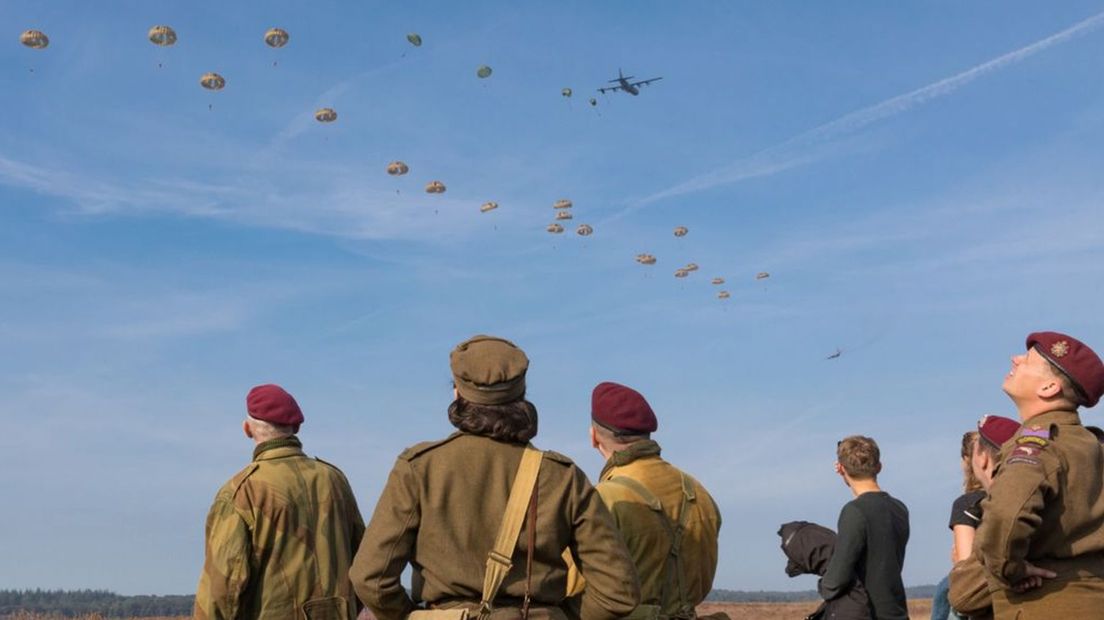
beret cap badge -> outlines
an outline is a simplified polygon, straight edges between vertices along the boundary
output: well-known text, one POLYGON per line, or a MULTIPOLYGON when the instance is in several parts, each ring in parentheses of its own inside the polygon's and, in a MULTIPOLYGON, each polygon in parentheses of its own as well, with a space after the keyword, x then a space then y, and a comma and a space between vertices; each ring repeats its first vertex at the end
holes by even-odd
POLYGON ((1070 346, 1068 342, 1064 340, 1060 340, 1054 343, 1053 343, 1050 349, 1051 354, 1056 358, 1061 358, 1067 355, 1070 351, 1070 346))

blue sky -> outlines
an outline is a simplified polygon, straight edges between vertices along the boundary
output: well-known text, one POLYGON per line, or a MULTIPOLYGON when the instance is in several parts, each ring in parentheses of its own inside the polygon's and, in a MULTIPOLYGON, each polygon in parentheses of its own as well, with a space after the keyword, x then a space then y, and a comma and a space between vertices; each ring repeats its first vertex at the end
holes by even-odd
POLYGON ((542 413, 538 445, 567 453, 594 477, 602 463, 586 441, 590 389, 605 379, 641 389, 658 413, 665 456, 703 480, 725 513, 717 588, 806 589, 811 578, 787 579, 775 532, 783 522, 802 518, 832 526, 849 493, 831 471, 836 440, 854 432, 874 436, 883 448, 883 487, 909 504, 913 524, 905 575, 907 584, 935 583, 949 568, 948 510, 959 488, 958 439, 984 412, 1015 414, 999 383, 1028 331, 1056 328, 1104 350, 1104 225, 1100 224, 1104 130, 1104 4, 1099 2, 731 3, 300 3, 40 2, 13 0, 0 5, 0 83, 0 387, 0 494, 5 500, 0 587, 107 588, 126 593, 191 593, 202 565, 203 518, 217 487, 248 461, 251 445, 239 434, 246 393, 255 383, 281 382, 306 409, 305 447, 347 471, 367 518, 395 456, 406 445, 450 433, 448 350, 473 333, 495 333, 515 340, 530 355, 529 396, 542 413), (546 234, 558 198, 574 200, 575 223, 592 224, 591 237, 546 234), (636 97, 594 92, 620 68, 640 78, 664 76, 636 97), (177 29, 177 46, 157 49, 144 38, 149 26, 165 23, 177 29), (38 52, 17 43, 28 27, 46 31, 52 45, 38 52), (291 32, 287 48, 269 50, 261 37, 273 25, 291 32), (207 70, 226 76, 226 89, 211 94, 197 84, 207 70), (383 171, 394 158, 408 162, 411 173, 396 180, 383 171), (339 112, 335 124, 319 125, 312 112, 325 105, 339 112), (672 273, 691 260, 702 269, 683 280, 672 273), (732 298, 720 301, 712 277, 724 277, 732 298), (443 196, 421 191, 434 178, 448 185, 443 196), (642 251, 658 256, 651 268, 632 261, 642 251), (482 63, 495 68, 487 81, 474 76, 482 63), (405 42, 408 31, 422 34, 420 49, 405 42))

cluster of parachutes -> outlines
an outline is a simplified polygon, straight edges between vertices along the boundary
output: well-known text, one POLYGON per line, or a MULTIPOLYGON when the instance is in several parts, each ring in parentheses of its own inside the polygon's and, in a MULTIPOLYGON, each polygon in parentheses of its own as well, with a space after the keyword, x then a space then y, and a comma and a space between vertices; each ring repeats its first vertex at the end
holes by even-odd
MULTIPOLYGON (((562 234, 565 229, 559 222, 573 219, 571 199, 560 199, 554 202, 555 220, 546 226, 546 231, 553 234, 562 234)), ((152 44, 161 47, 172 47, 179 40, 176 31, 168 25, 155 25, 148 30, 147 37, 152 44)), ((30 29, 20 33, 20 43, 28 48, 40 50, 49 47, 50 40, 46 34, 38 30, 30 29)), ((269 48, 278 49, 287 45, 291 36, 286 29, 274 27, 264 32, 263 41, 269 48)), ((226 79, 218 72, 206 72, 200 78, 199 83, 205 90, 220 91, 226 87, 226 79)), ((321 123, 331 123, 337 120, 338 114, 333 108, 324 107, 315 111, 314 118, 321 123)), ((406 162, 396 160, 388 164, 386 171, 390 176, 402 176, 410 172, 406 162)), ((432 180, 425 185, 425 193, 440 194, 446 191, 446 185, 440 180, 432 180)), ((690 263, 674 271, 675 278, 685 278, 699 269, 697 264, 690 263)), ((636 262, 649 266, 657 264, 657 258, 648 252, 635 255, 636 262)), ((476 71, 476 76, 481 79, 489 78, 494 71, 489 65, 480 65, 476 71)), ((418 33, 408 33, 405 38, 413 47, 420 47, 424 41, 418 33)), ((593 227, 587 224, 580 224, 575 231, 580 236, 590 236, 593 232, 593 227)), ((480 205, 480 212, 485 213, 499 208, 498 202, 489 201, 480 205)), ((690 232, 686 226, 676 226, 672 232, 676 238, 683 238, 690 232)), ((574 94, 572 87, 564 87, 560 94, 569 100, 574 94)), ((716 296, 720 299, 728 299, 731 295, 727 290, 720 290, 716 296)), ((725 284, 725 278, 716 277, 711 280, 711 284, 717 286, 725 284)), ((764 271, 756 274, 755 280, 769 279, 770 274, 764 271)), ((596 98, 589 98, 590 106, 597 106, 596 98)))
MULTIPOLYGON (((682 267, 675 270, 674 277, 681 279, 686 278, 691 274, 699 270, 699 266, 695 263, 691 262, 682 267)), ((635 261, 640 264, 650 266, 657 264, 657 259, 654 255, 647 253, 643 253, 635 255, 635 261)), ((678 226, 673 229, 673 235, 677 238, 685 237, 689 233, 689 229, 685 226, 678 226)), ((710 282, 713 286, 723 286, 726 282, 724 277, 713 277, 710 282)), ((719 290, 717 294, 717 299, 726 300, 731 298, 731 293, 726 290, 719 290)), ((765 272, 758 272, 755 276, 755 280, 763 280, 769 278, 771 274, 765 272)))
MULTIPOLYGON (((546 231, 552 234, 560 234, 564 232, 564 227, 557 222, 573 219, 573 215, 571 210, 573 206, 573 202, 568 199, 558 199, 553 203, 552 207, 555 211, 555 221, 546 227, 546 231)), ((593 227, 587 224, 580 224, 575 231, 577 235, 585 237, 593 234, 593 227)))

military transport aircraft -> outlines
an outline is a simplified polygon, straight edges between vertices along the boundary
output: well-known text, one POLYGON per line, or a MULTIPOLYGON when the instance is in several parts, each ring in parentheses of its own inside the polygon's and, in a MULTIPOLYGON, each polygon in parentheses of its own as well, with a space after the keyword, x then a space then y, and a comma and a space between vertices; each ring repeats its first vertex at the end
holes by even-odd
POLYGON ((837 347, 836 351, 825 358, 827 360, 839 358, 842 354, 842 350, 838 348, 837 347))
POLYGON ((620 90, 634 96, 639 94, 639 86, 643 86, 662 79, 662 77, 657 77, 635 82, 629 82, 634 76, 623 76, 622 70, 619 67, 619 77, 608 82, 618 84, 617 86, 597 88, 599 92, 604 94, 608 91, 616 91, 620 90))

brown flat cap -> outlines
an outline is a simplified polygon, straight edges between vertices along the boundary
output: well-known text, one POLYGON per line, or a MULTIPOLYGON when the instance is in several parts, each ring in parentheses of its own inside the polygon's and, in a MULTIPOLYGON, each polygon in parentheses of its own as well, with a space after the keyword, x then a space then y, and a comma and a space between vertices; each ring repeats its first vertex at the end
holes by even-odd
POLYGON ((457 390, 462 398, 472 403, 488 405, 506 404, 523 398, 525 393, 525 376, 530 362, 524 352, 510 341, 493 336, 477 335, 459 344, 450 354, 450 365, 457 390))

